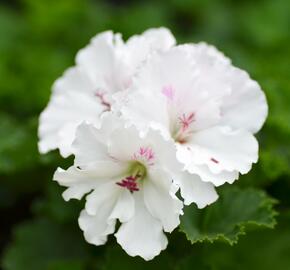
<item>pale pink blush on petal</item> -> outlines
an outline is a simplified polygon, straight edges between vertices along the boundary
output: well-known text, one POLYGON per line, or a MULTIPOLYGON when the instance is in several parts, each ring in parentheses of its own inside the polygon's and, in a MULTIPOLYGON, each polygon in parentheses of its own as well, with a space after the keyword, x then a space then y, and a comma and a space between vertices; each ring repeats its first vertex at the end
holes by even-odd
POLYGON ((162 89, 162 94, 163 94, 171 101, 173 101, 174 97, 174 91, 173 87, 169 85, 170 86, 164 86, 162 89))

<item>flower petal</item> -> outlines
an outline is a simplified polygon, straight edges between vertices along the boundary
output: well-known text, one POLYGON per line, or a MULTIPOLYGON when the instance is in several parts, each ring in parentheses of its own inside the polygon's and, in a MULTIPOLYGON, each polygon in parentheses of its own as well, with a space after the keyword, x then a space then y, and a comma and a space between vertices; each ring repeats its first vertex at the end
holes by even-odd
POLYGON ((247 131, 239 130, 234 131, 227 127, 213 127, 213 128, 204 130, 194 134, 192 138, 189 146, 196 164, 206 164, 212 172, 220 172, 224 170, 229 171, 233 171, 237 170, 243 174, 247 173, 251 168, 253 163, 257 162, 258 156, 258 145, 257 141, 253 135, 247 131))
POLYGON ((217 172, 212 172, 207 165, 197 165, 193 163, 186 165, 185 168, 189 173, 199 175, 203 182, 210 182, 214 184, 215 186, 219 186, 224 184, 227 183, 231 184, 236 180, 239 178, 239 172, 235 170, 233 171, 228 171, 224 170, 217 172))
POLYGON ((109 138, 109 147, 108 147, 110 155, 116 159, 119 160, 125 161, 129 161, 133 159, 133 155, 137 152, 142 145, 142 141, 138 130, 134 127, 123 127, 113 131, 109 138))
POLYGON ((143 61, 147 59, 150 54, 151 53, 156 51, 165 50, 175 45, 176 41, 174 37, 170 31, 167 28, 161 27, 159 28, 153 28, 148 30, 144 32, 140 35, 135 35, 129 38, 125 46, 126 51, 127 55, 130 59, 130 64, 136 69, 143 61))
POLYGON ((161 169, 153 169, 148 172, 148 178, 144 180, 143 188, 144 190, 144 201, 147 208, 151 215, 157 219, 161 221, 165 232, 169 232, 173 231, 180 223, 179 217, 182 212, 183 205, 181 201, 174 195, 177 190, 172 182, 171 175, 165 172, 161 169))
POLYGON ((78 125, 85 120, 95 124, 99 124, 99 116, 102 112, 103 108, 98 99, 93 96, 89 89, 90 82, 88 80, 80 70, 81 69, 73 68, 64 74, 64 76, 56 82, 53 94, 47 108, 42 113, 40 117, 38 134, 40 139, 39 144, 39 149, 42 154, 54 149, 59 148, 63 157, 69 156, 72 152, 71 145, 75 137, 75 132, 78 125), (75 84, 79 87, 77 92, 75 84))
POLYGON ((127 189, 123 189, 119 194, 118 199, 113 210, 112 211, 110 217, 109 215, 109 219, 119 219, 119 220, 121 223, 129 221, 133 216, 134 214, 135 208, 135 204, 134 199, 131 193, 127 189))
POLYGON ((177 144, 177 159, 186 166, 183 168, 190 173, 199 175, 201 177, 202 181, 209 182, 213 183, 215 186, 219 186, 227 182, 228 183, 232 184, 239 176, 239 172, 235 170, 236 171, 228 171, 224 170, 217 172, 212 172, 208 167, 206 164, 197 164, 195 163, 195 159, 193 158, 193 154, 187 144, 183 145, 179 144, 177 144))
POLYGON ((110 204, 105 204, 100 210, 97 215, 90 215, 84 210, 82 210, 80 215, 78 221, 80 227, 83 231, 84 232, 84 236, 87 242, 98 246, 99 245, 103 245, 107 240, 107 236, 112 233, 113 233, 115 229, 115 225, 116 221, 114 220, 108 220, 108 216, 110 215, 113 205, 113 202, 107 202, 110 204))
POLYGON ((86 211, 89 215, 98 215, 100 209, 104 207, 105 204, 109 204, 113 201, 113 205, 108 219, 118 219, 122 222, 128 221, 132 217, 134 213, 134 200, 131 193, 127 190, 117 185, 115 181, 109 181, 96 187, 93 192, 89 194, 86 198, 86 203, 85 207, 86 211))
MULTIPOLYGON (((94 215, 99 215, 99 213, 104 206, 108 204, 111 205, 111 212, 117 200, 119 193, 122 190, 116 185, 115 181, 105 181, 107 182, 103 182, 94 188, 94 191, 88 195, 87 194, 86 200, 85 209, 88 214, 93 216, 94 215)), ((108 215, 107 219, 109 217, 109 213, 108 215)))
POLYGON ((211 204, 217 200, 218 199, 218 195, 212 183, 202 181, 201 179, 198 175, 185 172, 184 172, 176 181, 180 188, 181 195, 184 199, 184 204, 186 205, 190 205, 191 203, 195 203, 198 207, 199 208, 203 208, 211 204))
POLYGON ((162 224, 149 213, 144 204, 143 199, 143 195, 141 191, 134 194, 135 204, 135 215, 127 222, 123 223, 116 234, 115 234, 117 241, 127 253, 131 256, 140 256, 146 260, 150 260, 157 256, 160 252, 166 248, 168 241, 162 230, 162 224))
POLYGON ((256 133, 260 130, 266 119, 268 112, 268 108, 266 98, 264 93, 261 89, 258 83, 252 80, 246 72, 236 68, 232 68, 232 73, 229 80, 233 89, 232 94, 224 99, 223 105, 221 110, 222 114, 221 124, 228 125, 234 128, 241 129, 245 129, 252 133, 256 133))
POLYGON ((114 68, 115 53, 114 48, 115 43, 116 39, 120 39, 119 34, 115 35, 110 31, 106 31, 95 36, 91 41, 91 43, 84 48, 79 51, 76 57, 76 61, 77 65, 84 69, 91 79, 96 85, 96 88, 106 88, 106 76, 112 72, 114 68))
POLYGON ((246 72, 231 65, 231 61, 214 47, 204 43, 199 43, 194 45, 190 45, 193 54, 201 73, 207 76, 204 81, 206 82, 208 77, 215 83, 211 84, 215 87, 213 88, 208 87, 212 95, 217 85, 224 84, 231 90, 229 94, 223 97, 221 112, 222 117, 221 122, 222 125, 228 125, 236 129, 245 129, 255 134, 262 126, 266 119, 268 110, 266 98, 258 83, 251 79, 246 72))
POLYGON ((92 168, 87 168, 84 170, 77 168, 73 166, 66 170, 58 168, 55 173, 53 179, 63 186, 68 187, 68 188, 63 194, 64 200, 69 200, 73 198, 79 199, 85 194, 96 188, 109 180, 114 181, 118 176, 122 177, 127 169, 128 168, 113 162, 105 162, 92 163, 92 168))
POLYGON ((74 141, 72 146, 75 157, 75 165, 83 168, 83 167, 99 161, 113 161, 111 157, 109 156, 108 151, 107 140, 106 133, 111 133, 107 131, 109 128, 108 126, 109 124, 112 131, 114 122, 113 120, 118 120, 115 118, 111 119, 105 118, 100 128, 97 128, 85 122, 79 125, 76 132, 76 138, 74 141))

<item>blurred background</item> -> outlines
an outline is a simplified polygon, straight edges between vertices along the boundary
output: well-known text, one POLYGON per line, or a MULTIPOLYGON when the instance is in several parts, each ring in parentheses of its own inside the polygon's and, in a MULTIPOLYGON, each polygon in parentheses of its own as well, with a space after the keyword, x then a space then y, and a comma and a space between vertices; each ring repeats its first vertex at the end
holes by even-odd
POLYGON ((56 270, 133 269, 200 269, 266 269, 286 270, 290 268, 290 0, 225 0, 221 1, 199 0, 151 0, 147 1, 121 0, 94 1, 89 0, 0 0, 0 246, 1 270, 56 270), (51 181, 54 170, 59 165, 66 167, 72 160, 61 160, 57 151, 43 156, 39 155, 37 148, 37 134, 38 116, 48 102, 52 83, 68 67, 74 64, 74 57, 77 51, 88 43, 91 37, 101 31, 109 29, 123 33, 124 38, 140 33, 148 28, 162 26, 170 28, 179 43, 205 41, 216 46, 232 59, 235 65, 248 71, 252 77, 260 83, 267 96, 270 112, 266 125, 258 135, 260 146, 260 161, 248 175, 240 178, 234 185, 259 187, 280 202, 276 207, 279 213, 277 226, 273 229, 255 231, 242 236, 238 244, 232 247, 224 243, 191 245, 177 229, 169 238, 169 249, 150 263, 145 263, 141 260, 129 258, 116 244, 113 237, 105 247, 94 247, 85 242, 77 224, 77 218, 81 203, 77 202, 64 203, 61 197, 61 188, 51 181))

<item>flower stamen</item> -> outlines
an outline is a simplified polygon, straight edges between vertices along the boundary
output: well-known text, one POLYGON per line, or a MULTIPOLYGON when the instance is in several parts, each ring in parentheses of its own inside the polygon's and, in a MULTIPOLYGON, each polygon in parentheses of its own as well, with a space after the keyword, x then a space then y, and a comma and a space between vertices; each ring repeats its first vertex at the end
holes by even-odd
POLYGON ((192 112, 188 114, 188 115, 184 113, 179 117, 178 118, 178 128, 174 135, 175 141, 176 141, 182 144, 186 143, 188 138, 192 133, 191 125, 195 120, 195 114, 196 113, 192 112))
POLYGON ((139 182, 145 178, 147 173, 146 168, 144 165, 137 161, 135 161, 130 165, 129 170, 127 176, 120 181, 116 183, 119 186, 127 189, 132 193, 136 191, 139 191, 138 182, 139 182))
POLYGON ((145 161, 149 166, 153 166, 154 165, 154 161, 155 157, 153 150, 149 147, 140 147, 138 151, 132 155, 132 160, 136 160, 145 161))
POLYGON ((132 194, 135 191, 139 191, 139 189, 137 185, 137 181, 140 177, 140 175, 135 175, 137 176, 129 176, 123 179, 119 182, 115 183, 118 185, 122 187, 127 188, 132 194))
POLYGON ((178 118, 179 122, 181 125, 182 130, 183 132, 187 130, 192 123, 193 123, 195 119, 194 118, 195 114, 193 112, 191 113, 187 116, 186 115, 184 112, 181 117, 178 118))

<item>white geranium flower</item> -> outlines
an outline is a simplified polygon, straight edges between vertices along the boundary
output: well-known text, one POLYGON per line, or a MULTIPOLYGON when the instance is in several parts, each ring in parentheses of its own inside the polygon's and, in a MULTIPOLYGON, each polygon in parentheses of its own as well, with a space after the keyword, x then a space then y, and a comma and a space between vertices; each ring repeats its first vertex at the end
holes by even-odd
POLYGON ((261 128, 267 116, 267 104, 264 94, 257 83, 251 79, 246 72, 232 66, 230 60, 211 46, 202 43, 195 45, 185 45, 172 48, 165 52, 152 56, 141 69, 132 86, 132 91, 130 95, 116 95, 117 104, 116 108, 120 109, 124 117, 128 119, 140 128, 145 130, 150 126, 162 131, 164 136, 174 139, 176 143, 177 157, 185 166, 186 170, 192 174, 191 178, 185 178, 179 183, 182 196, 190 203, 192 194, 189 188, 192 184, 192 178, 198 175, 204 181, 218 186, 227 182, 231 183, 238 178, 239 173, 246 174, 258 158, 258 144, 253 134, 261 128))
POLYGON ((98 35, 92 39, 90 44, 79 52, 76 57, 76 66, 68 69, 61 78, 55 82, 51 99, 47 107, 40 116, 39 131, 39 149, 41 153, 45 153, 51 150, 59 148, 60 152, 63 157, 68 157, 71 153, 71 144, 75 137, 75 131, 78 125, 85 120, 98 126, 100 116, 102 112, 111 110, 112 100, 111 95, 116 92, 126 89, 131 85, 132 78, 138 68, 148 56, 151 52, 167 49, 175 44, 175 39, 167 28, 149 29, 141 35, 132 36, 125 44, 123 41, 120 34, 114 34, 110 31, 104 32, 98 35))
POLYGON ((177 187, 171 180, 178 176, 182 167, 177 161, 175 153, 175 146, 173 141, 165 140, 159 131, 149 130, 142 138, 135 127, 125 127, 123 121, 110 114, 104 116, 104 121, 100 130, 90 124, 84 123, 78 127, 75 141, 72 146, 75 157, 75 164, 67 170, 58 169, 53 177, 59 184, 68 187, 62 196, 67 200, 74 198, 79 199, 86 194, 91 192, 86 198, 86 205, 79 218, 79 224, 84 233, 85 238, 90 244, 101 245, 105 243, 108 235, 114 232, 117 219, 121 222, 121 226, 115 235, 118 242, 129 255, 134 256, 138 255, 149 261, 167 247, 167 239, 164 232, 170 232, 178 226, 183 204, 175 195, 177 187))

